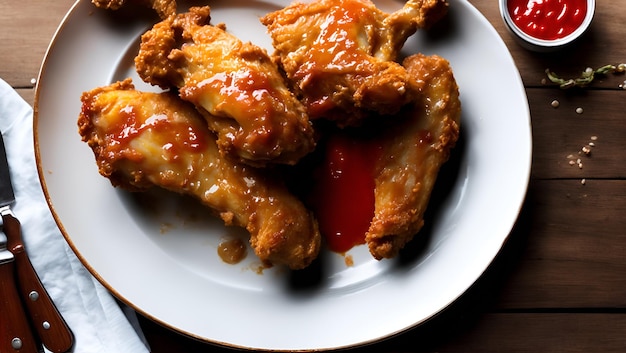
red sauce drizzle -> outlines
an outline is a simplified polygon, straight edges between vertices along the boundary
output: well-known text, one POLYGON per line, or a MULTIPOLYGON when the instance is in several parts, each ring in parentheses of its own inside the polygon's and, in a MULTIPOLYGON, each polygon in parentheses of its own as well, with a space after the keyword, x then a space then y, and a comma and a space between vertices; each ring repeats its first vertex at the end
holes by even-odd
POLYGON ((327 144, 323 163, 319 171, 319 178, 313 202, 321 233, 324 237, 330 250, 339 253, 344 253, 357 245, 365 243, 365 236, 374 214, 374 168, 381 150, 376 144, 341 135, 335 135, 330 138, 327 144))
POLYGON ((262 96, 269 94, 270 85, 267 78, 259 73, 248 69, 243 69, 239 71, 226 73, 219 73, 208 79, 202 82, 208 84, 216 90, 219 90, 221 96, 228 97, 236 102, 241 102, 248 103, 262 100, 262 96))
POLYGON ((306 59, 303 66, 296 72, 295 77, 299 79, 303 79, 309 75, 322 71, 337 72, 348 69, 355 70, 363 61, 363 59, 366 55, 355 40, 360 36, 357 32, 359 21, 363 21, 363 17, 371 17, 368 11, 365 7, 358 6, 359 2, 352 2, 340 1, 330 9, 328 15, 320 25, 320 32, 313 45, 306 54, 306 59))
POLYGON ((259 119, 266 119, 271 116, 272 106, 267 104, 267 102, 272 102, 272 96, 279 96, 279 92, 276 92, 267 76, 263 74, 250 69, 245 68, 238 71, 219 73, 200 82, 198 86, 202 92, 197 94, 207 94, 204 90, 208 89, 209 93, 218 92, 225 105, 238 106, 244 105, 248 107, 248 114, 251 116, 259 116, 259 119))
POLYGON ((120 124, 114 124, 115 129, 108 131, 109 138, 117 143, 120 149, 126 148, 131 141, 146 130, 152 129, 159 132, 164 151, 167 151, 174 156, 182 149, 192 152, 196 152, 206 147, 206 143, 203 132, 197 130, 196 126, 172 122, 170 118, 162 114, 158 114, 152 115, 144 119, 137 116, 139 114, 134 106, 126 106, 119 111, 119 118, 122 120, 120 124))
POLYGON ((582 24, 587 12, 587 0, 508 0, 508 10, 515 25, 524 32, 536 38, 546 40, 553 40, 563 38, 572 33, 582 24))
MULTIPOLYGON (((295 79, 307 82, 307 97, 304 102, 313 117, 323 116, 325 112, 334 108, 334 102, 329 96, 318 93, 329 91, 322 88, 327 84, 324 79, 327 74, 331 76, 343 72, 360 72, 367 77, 367 66, 362 63, 368 63, 367 55, 356 40, 363 34, 358 32, 362 27, 359 23, 374 22, 365 18, 372 16, 368 8, 360 2, 354 1, 338 1, 329 10, 327 15, 321 23, 319 33, 313 44, 305 54, 305 59, 294 75, 295 79)), ((352 79, 359 79, 356 75, 352 79)))

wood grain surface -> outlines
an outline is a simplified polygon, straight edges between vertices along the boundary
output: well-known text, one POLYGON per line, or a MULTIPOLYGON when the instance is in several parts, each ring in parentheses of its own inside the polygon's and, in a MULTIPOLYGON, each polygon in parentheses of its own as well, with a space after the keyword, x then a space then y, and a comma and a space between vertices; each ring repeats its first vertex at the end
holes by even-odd
MULTIPOLYGON (((557 53, 535 53, 520 47, 508 33, 500 17, 497 0, 471 0, 502 36, 513 56, 526 88, 531 112, 533 136, 533 163, 528 194, 516 226, 501 252, 486 272, 467 293, 438 316, 421 326, 369 347, 358 348, 352 351, 416 352, 626 352, 626 165, 623 152, 626 148, 626 90, 620 88, 626 77, 612 74, 597 79, 590 87, 580 90, 563 90, 544 83, 547 67, 564 77, 576 77, 586 68, 626 62, 626 6, 620 1, 598 1, 595 19, 588 33, 575 45, 557 53), (578 153, 592 140, 595 144, 590 155, 578 153), (560 103, 558 109, 550 105, 555 99, 560 103), (569 163, 580 158, 582 166, 569 163)), ((0 34, 0 76, 9 83, 31 104, 34 99, 34 82, 48 45, 57 27, 74 0, 37 1, 22 0, 0 2, 0 20, 4 27, 0 34)), ((139 318, 153 353, 208 352, 227 350, 179 335, 145 318, 139 318)))

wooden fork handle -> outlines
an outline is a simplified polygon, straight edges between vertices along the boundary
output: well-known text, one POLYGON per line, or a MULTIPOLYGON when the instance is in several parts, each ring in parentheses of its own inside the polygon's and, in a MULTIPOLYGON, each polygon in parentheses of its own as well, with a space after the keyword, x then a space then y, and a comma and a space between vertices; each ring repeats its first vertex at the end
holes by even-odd
POLYGON ((28 318, 20 299, 16 287, 14 262, 0 264, 0 352, 13 353, 36 353, 40 352, 36 339, 32 333, 28 318))
POLYGON ((54 353, 68 352, 73 345, 74 338, 72 332, 59 312, 43 286, 26 253, 21 236, 21 226, 19 220, 11 214, 2 214, 3 228, 8 240, 7 244, 10 251, 14 254, 18 288, 19 294, 29 314, 39 339, 48 350, 54 353))

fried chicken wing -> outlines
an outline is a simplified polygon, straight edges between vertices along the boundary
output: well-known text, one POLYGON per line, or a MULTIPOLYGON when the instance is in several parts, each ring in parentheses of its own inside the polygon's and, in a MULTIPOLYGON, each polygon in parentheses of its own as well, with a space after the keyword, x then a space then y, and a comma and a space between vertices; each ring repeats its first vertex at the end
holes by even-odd
POLYGON ((142 36, 139 54, 135 60, 138 73, 143 80, 163 88, 177 87, 181 98, 194 104, 207 120, 210 129, 218 135, 218 146, 225 155, 235 156, 243 162, 259 166, 271 163, 295 164, 300 158, 312 151, 315 145, 312 126, 304 107, 287 87, 276 65, 270 58, 265 50, 249 42, 245 43, 226 31, 224 27, 210 25, 210 8, 206 7, 193 7, 186 13, 169 18, 157 24, 142 36))
POLYGON ((261 18, 261 22, 267 27, 273 41, 275 59, 285 71, 287 76, 293 83, 293 88, 299 91, 311 119, 324 118, 336 121, 341 126, 358 125, 363 117, 375 114, 396 114, 402 106, 413 100, 416 92, 412 87, 409 75, 401 65, 394 61, 407 38, 421 28, 427 27, 441 18, 447 11, 447 2, 443 0, 408 0, 402 9, 390 14, 381 11, 369 0, 320 0, 309 3, 296 2, 285 8, 268 14, 261 18))
POLYGON ((320 236, 316 220, 298 199, 290 194, 279 178, 267 175, 264 171, 223 158, 218 151, 214 135, 207 129, 205 121, 191 105, 182 101, 172 93, 150 93, 136 91, 130 79, 97 89, 82 94, 82 111, 78 119, 79 131, 83 140, 92 148, 100 173, 111 180, 113 185, 133 190, 142 190, 155 186, 196 197, 222 218, 226 224, 245 227, 251 235, 250 242, 256 254, 261 260, 275 264, 284 264, 293 269, 305 268, 317 256, 320 246, 320 236))
POLYGON ((431 193, 441 166, 447 161, 459 135, 461 107, 457 85, 449 63, 441 57, 417 54, 405 59, 403 64, 414 79, 414 85, 420 87, 421 97, 414 104, 415 108, 404 111, 399 123, 381 136, 379 142, 383 147, 382 156, 377 163, 375 177, 375 206, 374 217, 366 234, 366 242, 372 255, 377 259, 393 257, 422 227, 424 223, 423 216, 429 202, 431 193))
POLYGON ((177 7, 176 0, 92 0, 92 3, 97 7, 105 9, 116 10, 120 8, 127 3, 131 2, 140 3, 144 4, 154 9, 162 20, 168 17, 176 14, 176 9, 177 7))

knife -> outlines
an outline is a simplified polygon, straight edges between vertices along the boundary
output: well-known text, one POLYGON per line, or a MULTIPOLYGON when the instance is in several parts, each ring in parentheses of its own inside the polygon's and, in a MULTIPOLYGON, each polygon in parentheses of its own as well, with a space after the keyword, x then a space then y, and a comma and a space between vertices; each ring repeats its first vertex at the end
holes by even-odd
POLYGON ((37 335, 42 344, 53 353, 61 353, 69 351, 73 345, 74 338, 72 333, 65 321, 60 314, 42 284, 28 257, 21 235, 21 224, 13 213, 11 206, 15 201, 5 149, 4 141, 0 132, 0 212, 3 223, 3 230, 7 238, 7 248, 14 255, 15 271, 17 282, 18 293, 28 312, 37 335))
POLYGON ((0 232, 0 318, 2 318, 2 322, 0 322, 0 352, 12 352, 37 353, 41 351, 38 343, 32 333, 29 321, 16 288, 15 270, 14 263, 14 255, 6 249, 6 235, 0 232))

